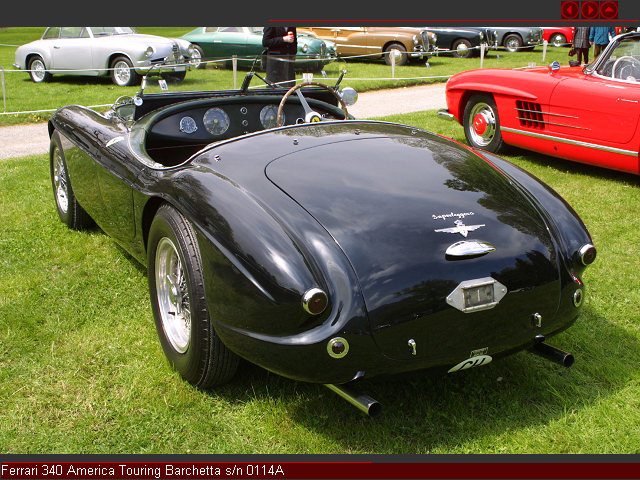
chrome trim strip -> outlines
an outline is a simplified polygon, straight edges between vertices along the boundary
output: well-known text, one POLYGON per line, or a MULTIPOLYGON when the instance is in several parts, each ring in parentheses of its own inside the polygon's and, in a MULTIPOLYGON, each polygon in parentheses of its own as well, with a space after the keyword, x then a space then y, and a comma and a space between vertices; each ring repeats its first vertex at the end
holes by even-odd
POLYGON ((584 130, 590 130, 590 129, 583 127, 575 126, 564 124, 555 123, 542 120, 524 118, 522 117, 517 117, 515 118, 519 120, 533 123, 550 125, 559 126, 584 130))
POLYGON ((527 112, 545 115, 554 116, 558 116, 568 118, 572 118, 576 119, 580 118, 576 116, 562 114, 546 112, 542 111, 530 110, 516 107, 515 110, 518 111, 523 112, 527 112))
POLYGON ((638 151, 632 151, 590 143, 576 140, 572 140, 554 136, 532 132, 524 131, 508 127, 501 127, 502 130, 517 134, 555 141, 587 148, 615 153, 634 157, 638 157, 638 151))

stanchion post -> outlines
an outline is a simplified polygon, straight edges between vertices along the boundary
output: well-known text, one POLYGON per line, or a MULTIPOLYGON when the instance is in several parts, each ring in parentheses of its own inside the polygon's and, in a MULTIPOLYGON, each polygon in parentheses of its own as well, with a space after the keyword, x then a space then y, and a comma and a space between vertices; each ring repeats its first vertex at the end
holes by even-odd
POLYGON ((6 93, 5 84, 4 67, 0 67, 0 81, 2 84, 2 90, 3 104, 4 110, 6 113, 6 93))
POLYGON ((395 74, 396 56, 396 51, 397 50, 393 49, 389 52, 391 63, 392 78, 395 78, 395 74))
POLYGON ((485 49, 486 45, 485 43, 481 43, 480 48, 480 69, 484 68, 483 67, 485 54, 485 49))
POLYGON ((237 89, 237 55, 232 55, 232 59, 233 79, 233 86, 234 90, 237 89))
POLYGON ((548 44, 548 42, 547 40, 543 40, 543 47, 542 62, 544 63, 545 61, 548 44))

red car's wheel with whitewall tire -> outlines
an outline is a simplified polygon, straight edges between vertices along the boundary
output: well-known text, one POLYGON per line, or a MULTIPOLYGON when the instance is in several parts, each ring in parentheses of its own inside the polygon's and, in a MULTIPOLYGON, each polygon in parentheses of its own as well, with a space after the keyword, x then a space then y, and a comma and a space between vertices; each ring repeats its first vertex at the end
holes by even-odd
POLYGON ((474 94, 468 101, 465 106, 463 117, 463 123, 465 135, 467 140, 472 147, 486 150, 497 153, 503 149, 504 144, 500 130, 500 126, 498 113, 495 102, 492 96, 487 94, 474 94))

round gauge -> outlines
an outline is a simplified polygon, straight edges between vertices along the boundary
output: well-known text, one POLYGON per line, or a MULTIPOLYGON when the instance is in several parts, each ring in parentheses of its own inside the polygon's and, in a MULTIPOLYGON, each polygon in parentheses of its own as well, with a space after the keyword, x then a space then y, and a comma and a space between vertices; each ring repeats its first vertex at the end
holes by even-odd
POLYGON ((228 115, 222 108, 215 107, 206 111, 204 115, 203 120, 206 130, 213 135, 222 135, 227 131, 230 125, 230 120, 228 115))
MULTIPOLYGON (((261 109, 260 114, 260 121, 264 128, 273 128, 277 126, 277 112, 278 108, 274 105, 267 105, 261 109)), ((283 111, 281 116, 283 125, 286 123, 284 111, 283 111)))
POLYGON ((197 126, 195 121, 192 117, 188 116, 186 116, 180 119, 179 127, 180 131, 185 133, 190 134, 194 133, 197 129, 197 126))

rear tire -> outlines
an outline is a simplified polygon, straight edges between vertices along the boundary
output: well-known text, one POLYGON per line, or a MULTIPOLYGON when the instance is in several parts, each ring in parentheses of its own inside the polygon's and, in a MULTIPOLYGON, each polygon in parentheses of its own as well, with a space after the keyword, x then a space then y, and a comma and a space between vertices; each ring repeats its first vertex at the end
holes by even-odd
POLYGON ((170 205, 162 205, 154 218, 149 232, 148 249, 148 277, 152 307, 157 330, 164 353, 171 364, 185 380, 199 388, 205 389, 228 382, 236 374, 240 358, 225 347, 215 332, 210 318, 206 301, 201 256, 194 230, 190 222, 170 205))
POLYGON ((198 45, 194 44, 195 54, 191 57, 190 61, 191 65, 198 69, 205 69, 207 65, 204 61, 205 58, 203 49, 198 45))
POLYGON ((50 151, 50 172, 53 191, 57 211, 61 221, 70 228, 76 230, 82 230, 93 226, 93 222, 91 218, 78 202, 74 194, 69 176, 66 162, 59 135, 58 133, 54 131, 51 138, 50 151))
POLYGON ((522 38, 516 34, 510 34, 504 39, 503 44, 507 51, 512 52, 517 52, 522 48, 523 44, 522 38))
POLYGON ((563 46, 567 43, 567 39, 566 38, 563 34, 559 33, 552 34, 549 40, 549 44, 553 45, 555 47, 559 47, 563 46))
POLYGON ((492 96, 488 94, 473 94, 465 105, 463 117, 463 125, 466 138, 468 142, 472 147, 487 150, 494 153, 500 152, 504 147, 504 143, 501 135, 498 111, 494 100, 492 96))
POLYGON ((396 56, 396 65, 400 66, 404 65, 408 63, 408 56, 407 52, 405 48, 402 44, 398 43, 391 43, 385 48, 384 52, 384 60, 387 65, 391 65, 392 61, 391 56, 395 54, 396 56))

